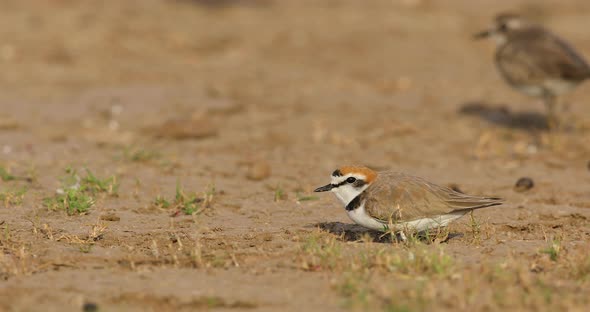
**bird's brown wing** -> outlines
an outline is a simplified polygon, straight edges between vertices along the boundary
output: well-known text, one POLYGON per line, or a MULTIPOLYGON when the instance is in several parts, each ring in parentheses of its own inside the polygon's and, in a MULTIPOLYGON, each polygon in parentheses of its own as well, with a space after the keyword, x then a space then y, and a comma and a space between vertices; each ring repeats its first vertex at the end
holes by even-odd
POLYGON ((539 27, 535 27, 515 33, 508 37, 508 42, 498 49, 496 56, 496 62, 500 70, 504 76, 510 83, 519 85, 540 84, 546 79, 562 79, 575 82, 590 78, 590 66, 565 42, 558 37, 539 27))
POLYGON ((399 173, 387 172, 381 172, 377 179, 363 194, 367 214, 386 223, 390 220, 393 222, 408 221, 445 214, 460 210, 469 210, 502 204, 502 200, 498 198, 490 198, 466 195, 432 183, 420 178, 399 173))

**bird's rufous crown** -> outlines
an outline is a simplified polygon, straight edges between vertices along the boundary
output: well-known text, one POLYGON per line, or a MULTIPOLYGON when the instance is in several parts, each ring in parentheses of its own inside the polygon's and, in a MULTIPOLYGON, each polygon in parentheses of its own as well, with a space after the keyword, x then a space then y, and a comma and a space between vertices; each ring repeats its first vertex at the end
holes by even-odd
POLYGON ((364 180, 368 183, 372 183, 375 179, 377 176, 377 172, 367 167, 361 166, 343 166, 333 172, 332 175, 335 176, 343 176, 351 174, 356 174, 364 176, 364 180))

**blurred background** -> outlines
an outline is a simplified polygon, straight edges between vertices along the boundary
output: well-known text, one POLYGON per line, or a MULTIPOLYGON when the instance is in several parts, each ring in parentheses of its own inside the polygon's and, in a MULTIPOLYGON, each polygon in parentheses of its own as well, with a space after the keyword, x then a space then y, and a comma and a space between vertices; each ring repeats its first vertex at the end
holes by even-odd
POLYGON ((471 35, 488 25, 494 15, 504 11, 518 12, 545 24, 571 42, 584 54, 589 48, 584 25, 589 5, 584 1, 562 1, 558 5, 550 1, 455 1, 448 3, 427 0, 369 1, 360 4, 356 1, 191 0, 107 1, 96 2, 59 0, 42 2, 6 0, 2 2, 2 22, 0 56, 3 69, 0 77, 5 96, 15 94, 46 101, 56 97, 79 94, 91 88, 133 86, 152 92, 169 87, 237 99, 240 103, 266 105, 312 108, 320 113, 333 103, 343 101, 355 106, 370 106, 372 102, 387 98, 391 105, 405 106, 391 96, 404 91, 421 90, 419 97, 432 97, 444 102, 450 97, 507 101, 521 100, 501 84, 492 64, 493 48, 492 43, 472 42, 471 35))
MULTIPOLYGON (((110 110, 106 102, 121 102, 123 129, 131 129, 174 114, 207 110, 208 106, 230 106, 251 112, 263 109, 273 120, 277 116, 292 120, 305 114, 331 129, 337 128, 342 136, 355 139, 349 125, 362 126, 362 120, 339 119, 324 123, 322 118, 332 116, 335 111, 346 113, 359 112, 363 118, 375 118, 386 124, 407 110, 447 118, 466 104, 483 101, 541 112, 539 104, 512 91, 503 84, 492 63, 494 47, 491 42, 472 42, 471 34, 488 26, 493 16, 504 11, 518 12, 546 25, 572 43, 586 56, 590 43, 584 31, 590 5, 583 1, 563 1, 558 4, 550 1, 453 1, 449 3, 429 0, 369 1, 320 1, 222 0, 75 1, 59 0, 41 2, 5 0, 1 2, 2 20, 0 50, 3 113, 35 128, 45 123, 79 118, 88 110, 110 110)), ((585 105, 573 105, 579 113, 585 105)), ((588 93, 578 89, 575 95, 588 93)), ((418 120, 409 122, 423 126, 418 120)), ((252 123, 261 123, 253 116, 252 123)))

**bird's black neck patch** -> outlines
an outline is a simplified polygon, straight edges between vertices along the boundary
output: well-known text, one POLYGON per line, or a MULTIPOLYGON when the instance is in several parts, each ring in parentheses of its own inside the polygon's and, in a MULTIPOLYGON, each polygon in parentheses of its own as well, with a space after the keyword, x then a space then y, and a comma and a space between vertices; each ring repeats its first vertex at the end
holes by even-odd
POLYGON ((362 201, 361 194, 359 194, 351 201, 345 206, 346 211, 351 211, 356 209, 361 206, 362 201))

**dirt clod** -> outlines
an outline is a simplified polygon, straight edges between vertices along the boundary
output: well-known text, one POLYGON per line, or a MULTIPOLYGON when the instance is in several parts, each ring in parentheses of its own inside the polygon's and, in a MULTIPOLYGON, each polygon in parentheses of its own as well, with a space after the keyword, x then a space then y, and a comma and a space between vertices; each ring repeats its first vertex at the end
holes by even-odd
POLYGON ((0 130, 12 130, 20 128, 20 125, 17 120, 7 116, 0 115, 0 130))
POLYGON ((217 135, 218 130, 208 118, 204 117, 201 117, 196 119, 172 119, 165 122, 153 130, 155 136, 159 138, 170 138, 178 140, 189 139, 200 139, 217 135))
POLYGON ((248 170, 246 176, 246 177, 251 180, 258 181, 266 179, 271 175, 271 168, 269 164, 267 162, 263 161, 258 161, 253 163, 248 167, 248 170))
POLYGON ((518 180, 517 181, 514 187, 514 190, 517 192, 524 192, 529 190, 533 188, 534 187, 534 183, 532 179, 527 177, 523 177, 518 180))
POLYGON ((121 218, 117 215, 113 213, 108 213, 100 216, 100 219, 106 221, 120 221, 121 218))

